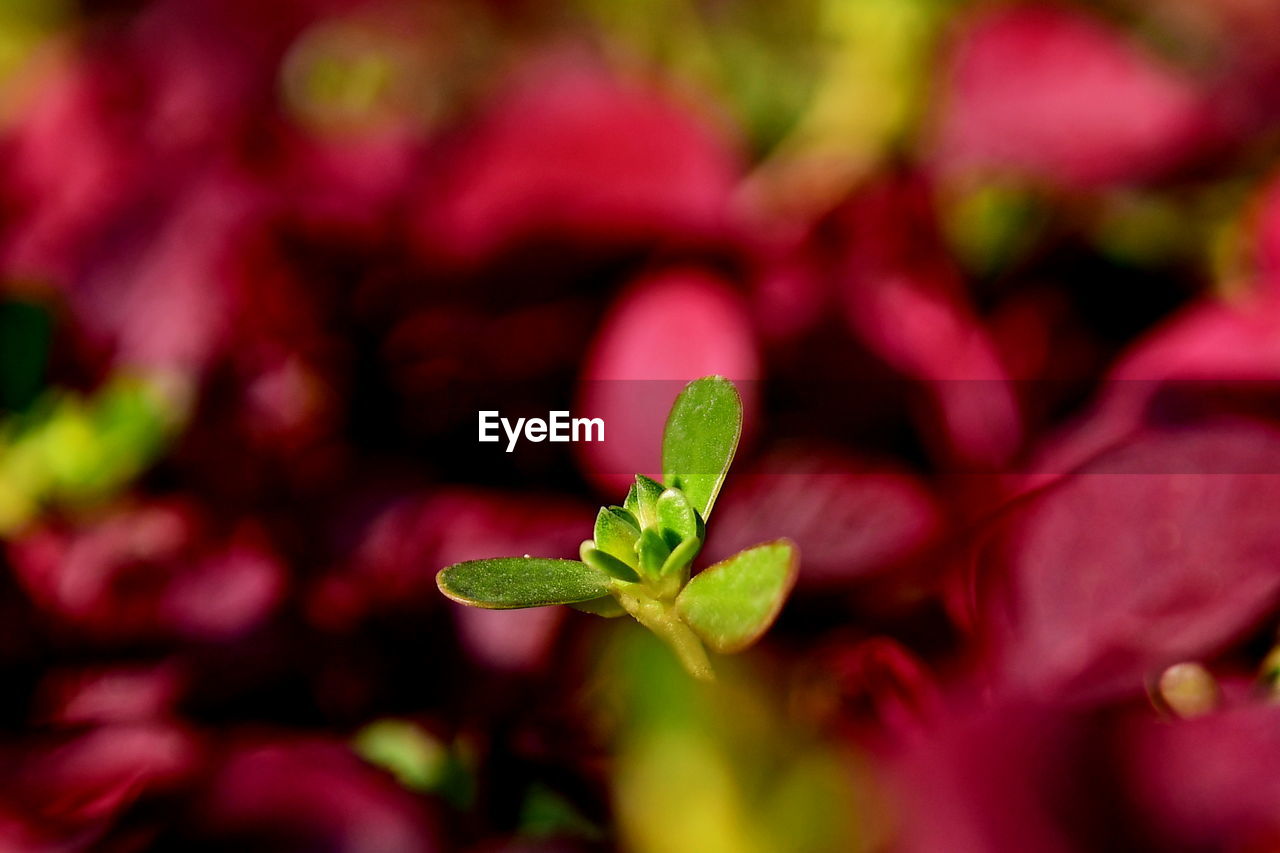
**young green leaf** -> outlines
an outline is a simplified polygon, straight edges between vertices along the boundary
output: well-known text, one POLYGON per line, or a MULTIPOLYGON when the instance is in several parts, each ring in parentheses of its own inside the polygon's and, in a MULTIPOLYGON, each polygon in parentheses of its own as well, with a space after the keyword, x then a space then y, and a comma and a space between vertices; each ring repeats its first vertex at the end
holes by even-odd
POLYGON ((729 653, 744 649, 756 640, 775 619, 795 581, 798 564, 798 551, 792 541, 780 539, 744 550, 704 570, 689 582, 676 600, 676 610, 687 624, 715 651, 729 653))
POLYGON ((657 502, 657 513, 659 525, 669 546, 674 548, 684 541, 697 536, 698 526, 695 512, 683 492, 678 489, 669 488, 662 493, 657 502))
POLYGON ((461 603, 488 609, 512 609, 581 602, 605 595, 609 590, 609 577, 577 560, 527 558, 497 558, 463 562, 442 569, 437 575, 437 585, 444 595, 461 603))
POLYGON ((626 510, 620 507, 602 507, 599 512, 595 524, 593 536, 596 548, 634 567, 636 563, 635 544, 640 532, 633 516, 626 510))
POLYGON ((670 554, 670 549, 656 528, 650 527, 644 530, 640 538, 638 548, 641 569, 650 577, 658 576, 664 563, 670 554))
POLYGON ((663 478, 667 485, 681 488, 703 518, 707 518, 733 459, 742 430, 743 413, 741 399, 733 383, 724 377, 709 376, 692 381, 680 392, 668 416, 662 443, 663 478))
POLYGON ((628 492, 623 507, 634 516, 639 523, 641 529, 657 525, 657 502, 664 489, 662 484, 642 474, 637 474, 635 483, 628 492))
POLYGON ((696 556, 702 545, 702 541, 697 538, 689 538, 684 540, 673 549, 661 567, 660 575, 665 577, 688 565, 696 556))
POLYGON ((595 547, 593 540, 585 540, 580 547, 580 556, 583 562, 596 570, 601 571, 619 580, 634 583, 640 582, 640 578, 634 569, 617 558, 595 547))

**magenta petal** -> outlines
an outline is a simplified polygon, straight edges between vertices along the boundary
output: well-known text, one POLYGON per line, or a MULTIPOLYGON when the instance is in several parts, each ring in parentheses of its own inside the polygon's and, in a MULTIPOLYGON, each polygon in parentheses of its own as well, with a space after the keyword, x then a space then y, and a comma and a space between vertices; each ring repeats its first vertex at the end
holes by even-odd
POLYGON ((1052 440, 1043 443, 1032 460, 1020 491, 1044 484, 1088 461, 1091 457, 1134 434, 1159 413, 1152 408, 1161 393, 1194 404, 1198 412, 1238 411, 1254 397, 1253 411, 1264 411, 1275 380, 1280 379, 1280 302, 1264 293, 1238 303, 1205 300, 1194 303, 1148 334, 1118 360, 1106 378, 1089 412, 1052 440))
POLYGON ((854 643, 840 643, 828 653, 815 655, 812 664, 830 681, 856 731, 866 728, 872 735, 867 742, 874 744, 878 738, 886 745, 900 746, 924 737, 943 719, 944 710, 943 698, 933 673, 908 649, 889 637, 878 636, 854 643))
POLYGON ((1274 510, 1280 495, 1280 431, 1247 421, 1147 432, 1098 457, 1080 471, 1062 479, 1014 509, 999 524, 977 558, 978 624, 987 626, 997 682, 1005 689, 1079 701, 1142 693, 1146 676, 1179 660, 1204 658, 1254 627, 1273 610, 1280 593, 1280 526, 1275 525, 1274 510))
POLYGON ((939 447, 940 455, 961 465, 996 466, 1010 459, 1022 441, 1021 418, 1007 372, 988 333, 969 302, 964 283, 939 234, 929 185, 915 176, 878 179, 849 201, 833 218, 832 227, 838 235, 842 254, 836 271, 846 319, 858 339, 890 367, 925 387, 927 403, 917 415, 922 429, 939 447))
POLYGON ((777 452, 761 460, 753 469, 738 473, 716 509, 715 522, 710 528, 705 560, 717 561, 768 536, 785 536, 796 542, 802 555, 798 582, 802 590, 840 587, 904 565, 921 556, 942 531, 942 510, 925 484, 905 471, 836 453, 816 451, 777 452))
POLYGON ((497 669, 512 671, 535 670, 547 663, 550 650, 558 629, 567 611, 565 607, 544 607, 510 611, 496 611, 457 606, 455 610, 462 644, 472 659, 497 669))
POLYGON ((940 74, 944 89, 935 152, 942 169, 954 174, 981 171, 1020 175, 1067 187, 1143 180, 1157 176, 1196 153, 1208 131, 1208 116, 1193 85, 1171 69, 1163 67, 1106 25, 1080 12, 1026 5, 995 9, 971 19, 957 37, 955 47, 940 74))
POLYGON ((33 529, 9 545, 8 553, 19 582, 36 605, 53 616, 59 623, 101 641, 119 642, 182 637, 224 641, 248 632, 270 617, 282 599, 287 581, 283 568, 257 532, 247 529, 224 544, 208 540, 211 521, 193 507, 178 502, 156 503, 118 510, 91 524, 69 529, 49 525, 33 529))
POLYGON ((67 827, 110 819, 131 802, 148 792, 171 788, 199 770, 200 746, 185 730, 165 723, 110 724, 92 729, 56 746, 31 749, 20 762, 11 763, 3 785, 16 787, 11 797, 37 815, 67 827))
POLYGON ((574 414, 605 419, 605 442, 574 445, 590 477, 605 490, 624 492, 635 473, 660 474, 659 452, 662 432, 671 403, 686 382, 708 374, 724 375, 738 383, 749 430, 755 413, 755 381, 759 376, 759 358, 744 298, 709 273, 690 269, 666 271, 640 280, 621 296, 605 319, 589 353, 574 414))
POLYGON ((115 723, 161 719, 172 713, 177 701, 187 687, 187 675, 181 665, 174 661, 153 665, 122 665, 53 671, 42 680, 40 688, 40 717, 59 724, 115 723))
POLYGON ((536 63, 520 76, 520 83, 492 101, 487 112, 438 164, 439 177, 422 194, 417 227, 422 243, 434 251, 470 259, 497 249, 513 238, 533 232, 569 232, 605 239, 719 227, 737 172, 737 159, 706 123, 657 92, 619 83, 587 65, 564 59, 536 63))
POLYGON ((249 542, 237 542, 225 549, 206 557, 175 577, 166 590, 161 605, 163 619, 170 624, 176 634, 196 639, 223 640, 242 635, 263 622, 281 602, 286 588, 285 570, 271 554, 249 542))
POLYGON ((204 834, 242 845, 246 838, 267 841, 283 837, 296 839, 303 849, 326 849, 347 853, 376 850, 386 853, 429 853, 439 847, 425 802, 399 786, 390 774, 363 763, 345 744, 316 740, 241 746, 234 750, 212 781, 208 795, 200 801, 197 822, 204 834))
POLYGON ((1129 732, 1131 781, 1149 822, 1163 842, 1184 849, 1270 849, 1280 834, 1280 817, 1274 806, 1280 799, 1280 779, 1274 771, 1280 759, 1280 708, 1256 704, 1177 724, 1136 726, 1129 732))
POLYGON ((1088 841, 1115 840, 1116 825, 1102 817, 1108 792, 1092 774, 1099 759, 1105 757, 1105 744, 1097 731, 1055 710, 1028 706, 969 709, 961 702, 949 707, 949 713, 928 736, 914 741, 894 760, 890 777, 897 805, 899 833, 893 848, 910 853, 931 853, 943 850, 956 853, 1059 853, 1095 849, 1088 841))

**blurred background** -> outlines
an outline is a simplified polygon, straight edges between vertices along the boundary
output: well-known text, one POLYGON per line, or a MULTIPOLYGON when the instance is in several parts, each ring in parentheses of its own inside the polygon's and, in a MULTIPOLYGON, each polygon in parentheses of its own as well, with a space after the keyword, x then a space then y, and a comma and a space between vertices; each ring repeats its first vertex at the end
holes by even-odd
POLYGON ((1051 3, 972 0, 350 0, 0 0, 0 850, 594 851, 1003 851, 1280 849, 1280 652, 1280 388, 1280 5, 1272 0, 1106 0, 1051 3), (799 584, 775 628, 709 687, 695 684, 636 626, 559 608, 497 613, 459 608, 436 592, 435 571, 458 560, 513 555, 575 556, 600 503, 618 503, 633 472, 654 473, 664 412, 682 382, 712 372, 733 377, 747 402, 747 431, 701 563, 785 534, 802 550, 799 584), (606 444, 478 444, 477 410, 518 417, 562 409, 606 419, 606 444))

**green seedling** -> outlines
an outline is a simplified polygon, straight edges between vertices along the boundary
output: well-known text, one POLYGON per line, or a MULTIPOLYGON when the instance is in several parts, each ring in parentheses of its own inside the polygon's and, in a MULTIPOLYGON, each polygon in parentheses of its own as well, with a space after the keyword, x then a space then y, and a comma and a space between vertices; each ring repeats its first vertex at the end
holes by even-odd
POLYGON ((638 474, 622 505, 600 508, 592 537, 582 543, 578 560, 519 557, 469 561, 446 567, 436 576, 441 593, 460 603, 488 609, 511 609, 563 604, 607 618, 628 614, 667 642, 691 674, 704 680, 715 677, 705 647, 720 653, 740 652, 759 638, 775 619, 795 581, 799 556, 795 544, 783 538, 748 548, 691 576, 692 564, 706 538, 706 523, 734 456, 742 430, 742 403, 734 384, 721 376, 709 376, 692 381, 680 392, 668 416, 662 443, 663 483, 638 474))

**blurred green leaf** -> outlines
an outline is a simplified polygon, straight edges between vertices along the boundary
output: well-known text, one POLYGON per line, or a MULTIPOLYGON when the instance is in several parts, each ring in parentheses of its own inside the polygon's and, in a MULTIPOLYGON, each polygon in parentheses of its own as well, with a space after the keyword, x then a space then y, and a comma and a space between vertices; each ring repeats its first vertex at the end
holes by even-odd
POLYGON ((980 275, 990 275, 1017 262, 1033 248, 1048 224, 1048 213, 1042 201, 1033 190, 1010 182, 990 181, 952 193, 943 206, 944 229, 949 242, 966 268, 980 275))
POLYGON ((530 787, 522 807, 519 820, 520 835, 533 838, 571 837, 595 841, 603 840, 604 834, 600 828, 588 820, 564 797, 541 784, 535 784, 530 787))
POLYGON ((938 37, 954 5, 948 0, 819 0, 817 34, 812 43, 820 64, 819 79, 802 113, 751 179, 759 193, 788 209, 810 213, 830 208, 896 152, 908 147, 921 118, 928 114, 930 87, 934 84, 938 37))
MULTIPOLYGON (((791 853, 825 853, 833 849, 832 840, 841 839, 841 850, 858 849, 859 829, 851 803, 854 799, 849 769, 840 763, 850 758, 830 749, 813 749, 799 755, 780 772, 773 775, 771 791, 757 816, 771 839, 767 845, 770 850, 791 853)), ((881 849, 873 844, 869 844, 870 849, 881 849)))
POLYGON ((798 553, 794 544, 785 538, 744 550, 706 569, 692 579, 676 600, 677 611, 694 632, 716 652, 730 653, 742 650, 755 641, 774 621, 795 581, 798 567, 798 553))
POLYGON ((45 370, 52 337, 52 320, 47 309, 36 303, 15 300, 0 302, 0 410, 21 411, 32 404, 43 387, 45 370))
POLYGON ((786 4, 763 0, 737 0, 732 3, 707 3, 696 0, 576 0, 617 64, 632 72, 638 64, 642 73, 658 72, 680 83, 680 88, 705 93, 729 112, 743 131, 754 154, 767 151, 791 128, 812 97, 822 63, 822 51, 817 43, 818 0, 792 0, 786 4))
POLYGON ((1194 258, 1194 251, 1204 251, 1202 225, 1191 206, 1178 199, 1153 193, 1113 192, 1104 196, 1096 219, 1092 224, 1092 236, 1096 245, 1106 253, 1122 263, 1150 267, 1187 261, 1194 258))
POLYGON ((694 509, 705 519, 709 518, 712 507, 733 459, 742 431, 743 413, 741 399, 732 381, 720 376, 709 376, 692 381, 680 392, 668 416, 662 443, 663 476, 668 485, 681 489, 694 509))
POLYGON ((609 587, 608 576, 579 561, 560 559, 518 557, 488 559, 463 562, 442 569, 437 576, 437 585, 444 595, 461 603, 488 609, 513 609, 582 602, 607 594, 609 587))
POLYGON ((405 720, 386 719, 373 722, 357 732, 352 746, 363 759, 392 773, 403 787, 417 791, 427 791, 436 789, 444 779, 448 760, 447 750, 439 741, 418 725, 405 720))
POLYGON ((696 729, 670 728, 645 732, 621 758, 617 784, 621 790, 618 806, 632 849, 649 853, 683 850, 705 853, 766 853, 764 846, 755 839, 750 817, 733 774, 733 764, 715 742, 696 729))
POLYGON ((763 681, 747 666, 728 667, 716 683, 691 680, 668 650, 643 630, 614 631, 601 672, 609 689, 598 694, 608 705, 604 716, 615 721, 614 802, 621 847, 635 853, 666 853, 674 850, 721 851, 725 853, 855 853, 886 847, 865 834, 866 817, 886 810, 855 783, 857 760, 837 743, 818 741, 799 718, 787 713, 789 705, 774 685, 763 681))
POLYGON ((72 23, 74 4, 67 0, 0 0, 0 85, 20 82, 27 64, 38 56, 41 47, 72 23))
POLYGON ((41 446, 50 474, 50 487, 57 496, 72 501, 92 501, 106 497, 147 467, 163 449, 165 441, 176 425, 176 414, 167 410, 164 398, 147 382, 119 376, 88 400, 68 395, 59 400, 45 423, 29 436, 41 446))
POLYGON ((29 522, 45 504, 86 505, 108 499, 154 461, 185 417, 174 386, 129 376, 116 376, 90 397, 64 391, 50 391, 38 396, 25 410, 0 422, 0 536, 29 522))

